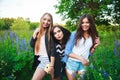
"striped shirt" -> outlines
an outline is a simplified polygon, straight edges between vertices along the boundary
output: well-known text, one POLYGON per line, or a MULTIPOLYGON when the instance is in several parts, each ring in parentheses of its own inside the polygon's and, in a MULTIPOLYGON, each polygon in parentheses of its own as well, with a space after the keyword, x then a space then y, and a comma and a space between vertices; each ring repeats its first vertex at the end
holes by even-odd
POLYGON ((64 55, 64 48, 63 50, 61 44, 57 44, 56 47, 56 52, 59 54, 60 58, 64 57, 65 53, 64 55))

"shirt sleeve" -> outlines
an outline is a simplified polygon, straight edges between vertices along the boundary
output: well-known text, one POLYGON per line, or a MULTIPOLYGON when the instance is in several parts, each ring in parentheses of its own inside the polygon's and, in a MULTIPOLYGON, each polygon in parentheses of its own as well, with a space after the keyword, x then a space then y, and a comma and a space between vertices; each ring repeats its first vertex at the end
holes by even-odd
POLYGON ((32 37, 31 36, 30 45, 33 49, 35 47, 35 43, 37 39, 36 37, 35 39, 32 37))
POLYGON ((55 54, 55 43, 52 36, 51 37, 50 44, 51 42, 50 46, 51 56, 53 56, 54 58, 55 54))
POLYGON ((65 47, 65 56, 60 60, 65 63, 66 63, 68 59, 68 55, 71 53, 74 46, 74 41, 75 43, 74 39, 75 41, 75 33, 77 32, 72 32, 70 36, 70 38, 67 43, 65 47))
POLYGON ((74 46, 75 40, 75 33, 77 32, 72 32, 72 33, 69 40, 68 41, 65 48, 65 55, 67 55, 67 56, 71 53, 74 46))

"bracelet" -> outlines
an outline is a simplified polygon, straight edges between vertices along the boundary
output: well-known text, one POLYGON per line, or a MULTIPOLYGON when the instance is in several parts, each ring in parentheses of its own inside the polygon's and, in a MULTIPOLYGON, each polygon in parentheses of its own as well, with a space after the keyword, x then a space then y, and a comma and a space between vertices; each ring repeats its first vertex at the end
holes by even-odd
POLYGON ((55 66, 51 66, 49 67, 53 67, 55 66))
POLYGON ((96 49, 94 46, 93 49, 96 49))
POLYGON ((50 67, 54 67, 54 65, 50 65, 50 67))

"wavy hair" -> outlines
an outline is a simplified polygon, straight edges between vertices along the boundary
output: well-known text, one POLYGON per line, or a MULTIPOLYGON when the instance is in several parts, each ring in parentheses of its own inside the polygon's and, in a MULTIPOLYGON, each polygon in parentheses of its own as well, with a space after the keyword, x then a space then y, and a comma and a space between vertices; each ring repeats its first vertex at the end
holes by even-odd
POLYGON ((47 32, 48 40, 48 46, 50 46, 50 35, 51 27, 53 27, 53 19, 51 14, 49 13, 44 13, 40 20, 40 27, 39 25, 40 29, 40 30, 37 36, 37 40, 35 44, 35 50, 36 52, 34 53, 38 53, 38 52, 40 48, 41 37, 44 33, 45 30, 49 32, 47 32), (47 30, 43 28, 42 23, 42 19, 43 19, 45 15, 49 15, 51 19, 51 23, 49 27, 48 26, 47 30))
MULTIPOLYGON (((77 45, 77 42, 83 37, 84 37, 84 32, 82 28, 82 22, 84 18, 87 18, 90 24, 90 29, 89 27, 88 33, 92 38, 92 42, 94 42, 96 37, 98 37, 98 32, 97 32, 95 24, 93 19, 92 16, 91 16, 88 14, 84 14, 84 16, 83 14, 79 20, 78 27, 75 38, 75 45, 77 45)), ((84 39, 85 39, 86 38, 84 38, 84 39)), ((94 45, 94 44, 93 43, 93 45, 94 45)))

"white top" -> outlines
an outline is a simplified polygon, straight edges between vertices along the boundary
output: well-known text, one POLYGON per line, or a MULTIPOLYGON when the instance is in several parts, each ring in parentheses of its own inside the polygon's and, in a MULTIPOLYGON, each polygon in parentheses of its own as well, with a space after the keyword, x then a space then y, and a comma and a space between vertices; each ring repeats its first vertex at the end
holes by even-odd
POLYGON ((38 52, 38 55, 47 57, 48 56, 47 53, 45 43, 45 36, 44 34, 41 38, 40 44, 40 48, 38 52))
MULTIPOLYGON (((82 57, 88 61, 89 61, 88 56, 89 58, 90 49, 93 44, 92 42, 92 38, 90 36, 88 39, 84 40, 84 38, 80 39, 77 45, 74 45, 72 52, 73 54, 77 54, 77 55, 82 57)), ((70 59, 77 61, 81 61, 76 59, 70 57, 70 59)))

